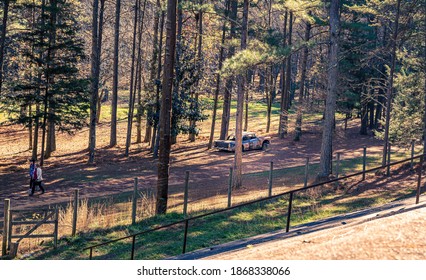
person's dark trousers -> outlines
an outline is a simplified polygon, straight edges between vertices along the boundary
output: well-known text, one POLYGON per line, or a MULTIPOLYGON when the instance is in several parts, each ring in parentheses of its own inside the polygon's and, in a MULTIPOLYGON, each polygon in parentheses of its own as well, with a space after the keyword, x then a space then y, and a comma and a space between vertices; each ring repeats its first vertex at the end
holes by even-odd
POLYGON ((45 191, 45 190, 42 185, 42 181, 33 181, 32 187, 31 190, 31 194, 29 195, 33 195, 35 191, 35 187, 38 186, 39 186, 39 187, 42 192, 42 195, 45 191))

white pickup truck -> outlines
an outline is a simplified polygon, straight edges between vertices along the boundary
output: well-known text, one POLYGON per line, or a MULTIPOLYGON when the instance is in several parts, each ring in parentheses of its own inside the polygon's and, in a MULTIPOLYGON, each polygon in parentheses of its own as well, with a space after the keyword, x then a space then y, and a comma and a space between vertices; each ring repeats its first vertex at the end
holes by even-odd
MULTIPOLYGON (((258 137, 255 133, 251 132, 244 132, 242 142, 242 151, 245 151, 258 149, 267 150, 271 143, 270 137, 258 137)), ((235 135, 231 134, 226 140, 218 140, 214 141, 214 147, 219 150, 230 151, 235 151, 235 135)))

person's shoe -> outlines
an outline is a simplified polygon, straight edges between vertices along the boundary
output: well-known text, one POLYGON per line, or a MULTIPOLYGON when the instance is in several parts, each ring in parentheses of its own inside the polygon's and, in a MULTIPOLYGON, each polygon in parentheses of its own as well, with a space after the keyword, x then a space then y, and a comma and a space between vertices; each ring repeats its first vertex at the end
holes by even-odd
POLYGON ((43 190, 41 194, 44 194, 45 192, 45 190, 43 190))

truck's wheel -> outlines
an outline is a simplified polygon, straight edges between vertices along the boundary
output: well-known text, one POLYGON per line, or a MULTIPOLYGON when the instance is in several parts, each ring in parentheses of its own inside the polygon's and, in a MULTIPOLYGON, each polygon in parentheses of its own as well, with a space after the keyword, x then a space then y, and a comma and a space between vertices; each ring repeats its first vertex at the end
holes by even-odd
POLYGON ((262 150, 264 151, 268 150, 269 146, 269 142, 263 142, 262 145, 262 150))

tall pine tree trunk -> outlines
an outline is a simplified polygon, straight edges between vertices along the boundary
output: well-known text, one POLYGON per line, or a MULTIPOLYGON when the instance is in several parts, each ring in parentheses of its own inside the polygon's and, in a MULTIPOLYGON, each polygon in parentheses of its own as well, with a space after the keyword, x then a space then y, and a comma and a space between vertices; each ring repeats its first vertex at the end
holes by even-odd
POLYGON ((401 0, 397 0, 397 7, 394 25, 393 36, 391 44, 392 45, 390 69, 389 78, 387 89, 386 98, 386 120, 385 124, 384 143, 383 147, 382 166, 386 165, 389 141, 390 116, 392 107, 393 91, 394 71, 395 73, 396 55, 397 45, 400 10, 401 0))
POLYGON ((136 143, 142 143, 142 117, 143 113, 142 100, 142 78, 141 76, 143 75, 142 70, 142 65, 141 58, 138 58, 137 69, 137 77, 138 75, 137 84, 137 105, 136 122, 136 126, 137 130, 136 135, 136 143))
POLYGON ((361 94, 361 123, 360 134, 363 135, 367 135, 368 129, 367 131, 368 125, 368 109, 367 104, 368 106, 368 101, 366 95, 367 94, 361 94))
POLYGON ((120 20, 121 6, 121 0, 116 0, 115 22, 114 29, 114 45, 113 68, 113 81, 111 109, 111 120, 110 143, 110 147, 113 147, 117 145, 117 118, 118 96, 118 87, 119 79, 118 75, 119 53, 120 20))
MULTIPOLYGON (((245 85, 246 74, 240 74, 237 78, 237 110, 236 114, 235 151, 234 161, 233 184, 233 188, 238 188, 242 186, 242 141, 243 133, 242 129, 243 121, 243 113, 245 85)), ((241 52, 247 48, 248 24, 249 0, 244 0, 243 9, 243 14, 241 34, 241 52)))
POLYGON ((96 138, 96 125, 97 109, 97 105, 99 86, 99 74, 100 74, 98 46, 99 37, 98 30, 98 18, 99 0, 93 0, 92 28, 92 42, 91 65, 91 89, 90 112, 90 117, 89 140, 89 158, 88 162, 93 163, 95 158, 96 138))
POLYGON ((2 91, 3 75, 3 64, 4 58, 5 44, 7 28, 8 13, 9 7, 9 0, 4 0, 3 9, 3 14, 2 27, 0 37, 1 35, 0 42, 0 95, 2 91))
MULTIPOLYGON (((223 101, 223 106, 221 124, 221 128, 220 139, 223 140, 227 138, 229 129, 230 117, 230 112, 232 96, 233 79, 234 78, 230 77, 226 79, 223 101)), ((238 0, 230 0, 230 40, 234 39, 236 35, 236 24, 238 9, 238 0)), ((235 53, 235 47, 231 44, 230 48, 229 46, 227 57, 232 57, 235 53)))
POLYGON ((306 44, 303 49, 301 67, 301 76, 300 83, 299 96, 296 121, 295 136, 294 140, 299 141, 301 137, 302 133, 302 127, 303 109, 306 105, 304 96, 306 79, 307 65, 309 51, 307 46, 310 39, 311 23, 310 25, 309 18, 306 22, 305 36, 304 40, 306 44))
POLYGON ((259 91, 263 92, 265 89, 265 74, 263 70, 261 69, 258 70, 259 79, 259 83, 257 89, 259 91))
MULTIPOLYGON (((281 79, 280 84, 281 88, 280 109, 280 114, 278 130, 278 135, 280 138, 284 138, 283 128, 284 128, 283 112, 285 111, 286 85, 286 69, 287 59, 283 59, 281 69, 281 79)), ((283 39, 283 48, 286 48, 287 44, 287 29, 288 15, 288 11, 286 10, 284 18, 283 39)))
MULTIPOLYGON (((57 18, 56 14, 57 4, 57 0, 50 0, 50 4, 52 8, 50 14, 50 23, 51 29, 49 32, 49 48, 51 49, 48 53, 48 60, 53 61, 55 60, 56 50, 55 52, 56 42, 56 30, 57 18)), ((45 156, 46 159, 51 157, 52 152, 56 151, 56 140, 54 116, 55 114, 54 108, 51 106, 49 106, 48 130, 45 156)), ((52 73, 49 76, 48 84, 53 86, 55 77, 52 73)))
POLYGON ((330 7, 330 28, 329 32, 330 36, 329 62, 328 73, 328 84, 326 104, 324 125, 323 130, 321 149, 320 166, 320 172, 318 175, 319 178, 327 178, 331 172, 332 152, 333 130, 337 96, 338 66, 339 44, 339 31, 340 27, 339 16, 339 12, 340 0, 332 0, 330 7))
POLYGON ((161 16, 160 30, 160 34, 159 53, 158 57, 157 76, 156 88, 155 107, 155 116, 156 114, 154 125, 154 130, 152 140, 152 147, 153 157, 156 158, 158 157, 159 143, 159 130, 160 126, 159 126, 160 104, 160 82, 162 67, 161 59, 163 44, 163 34, 165 17, 165 13, 163 10, 161 16))
MULTIPOLYGON (((273 89, 273 85, 272 87, 273 81, 273 66, 267 66, 266 77, 266 81, 267 85, 266 90, 267 113, 267 118, 266 131, 268 134, 270 130, 271 118, 272 102, 273 96, 272 98, 273 89)), ((268 10, 268 29, 271 29, 271 21, 272 5, 272 1, 273 0, 269 1, 268 10)))
POLYGON ((43 121, 42 128, 42 135, 41 146, 40 165, 42 166, 44 165, 45 155, 46 140, 47 128, 48 110, 49 100, 48 87, 46 86, 45 94, 44 99, 43 121))
MULTIPOLYGON (((377 93, 376 110, 375 114, 374 127, 375 129, 379 129, 381 124, 381 121, 383 113, 383 109, 385 105, 385 93, 384 88, 386 88, 386 79, 385 75, 386 71, 384 60, 380 62, 379 71, 379 75, 378 80, 376 86, 378 88, 377 93)), ((382 36, 380 37, 379 33, 380 29, 377 29, 378 34, 377 39, 380 43, 381 47, 385 47, 387 38, 387 30, 385 26, 382 27, 383 31, 384 32, 380 32, 382 36)))
MULTIPOLYGON (((39 103, 36 103, 35 127, 34 130, 34 141, 32 155, 32 159, 37 160, 38 158, 39 135, 40 125, 41 110, 40 105, 39 103)), ((40 98, 41 98, 41 86, 43 81, 42 80, 42 72, 38 70, 37 75, 37 83, 36 96, 40 98)), ((39 52, 38 57, 39 58, 37 64, 38 68, 41 69, 42 67, 43 56, 43 52, 39 52)), ((32 20, 33 28, 36 22, 35 17, 35 9, 33 6, 32 11, 32 20)), ((42 41, 44 37, 44 32, 41 32, 40 35, 39 40, 42 41)), ((42 2, 42 14, 44 14, 44 6, 45 4, 44 0, 42 2)), ((44 24, 44 17, 42 17, 41 22, 43 26, 44 24)), ((32 48, 32 53, 34 53, 34 45, 32 48)))
MULTIPOLYGON (((177 36, 175 60, 176 60, 174 65, 175 77, 176 77, 173 86, 172 100, 174 96, 178 96, 180 91, 181 81, 182 78, 180 72, 181 65, 182 47, 182 43, 183 21, 183 9, 182 4, 183 0, 178 0, 178 7, 177 18, 178 16, 177 23, 178 21, 177 28, 177 36)), ((177 121, 175 116, 172 112, 171 125, 171 144, 175 144, 177 141, 177 121)), ((173 99, 172 102, 173 104, 173 99)), ((173 107, 172 110, 173 112, 173 107)))
MULTIPOLYGON (((34 141, 32 155, 32 159, 37 160, 38 158, 39 135, 40 125, 40 121, 41 113, 40 104, 38 103, 37 102, 36 107, 35 123, 34 134, 34 141)), ((36 92, 36 96, 41 98, 42 71, 38 71, 37 76, 37 82, 38 86, 36 92)), ((38 58, 39 58, 37 66, 40 70, 42 68, 43 52, 39 52, 39 54, 38 58)), ((35 18, 35 10, 36 9, 32 8, 32 22, 34 25, 36 21, 35 18)), ((42 2, 42 14, 44 14, 44 7, 45 3, 44 0, 42 2)), ((44 39, 44 34, 45 33, 41 32, 40 37, 40 41, 44 39)), ((42 17, 41 22, 43 26, 44 24, 44 17, 42 17)), ((34 53, 34 48, 33 46, 32 52, 34 53)))
POLYGON ((374 101, 372 100, 371 99, 368 105, 369 115, 369 128, 370 130, 374 129, 374 122, 375 110, 374 101))
POLYGON ((32 108, 32 104, 29 104, 28 109, 29 127, 28 125, 29 139, 29 150, 32 150, 33 136, 32 129, 33 131, 33 123, 32 108))
MULTIPOLYGON (((202 71, 202 54, 203 32, 203 11, 200 9, 198 13, 198 36, 197 55, 197 59, 196 57, 198 71, 202 71)), ((199 79, 197 79, 195 87, 196 87, 195 96, 195 105, 198 110, 199 94, 200 90, 199 89, 199 79)), ((196 135, 195 131, 189 134, 189 140, 194 143, 196 136, 196 135)), ((194 121, 191 121, 191 125, 195 130, 196 125, 196 120, 192 120, 194 121)), ((202 5, 204 1, 200 0, 200 5, 202 5)))
POLYGON ((248 129, 248 125, 249 117, 248 119, 249 103, 249 97, 248 82, 248 78, 246 75, 245 82, 246 80, 245 84, 246 83, 244 95, 244 126, 243 131, 247 131, 248 129))
POLYGON ((128 112, 127 127, 127 131, 125 151, 126 158, 129 154, 129 151, 131 143, 131 133, 134 104, 134 91, 136 90, 134 87, 135 73, 136 51, 136 46, 138 19, 138 12, 140 4, 140 0, 136 0, 134 8, 134 20, 133 37, 132 50, 131 73, 130 82, 129 101, 128 112))
MULTIPOLYGON (((217 111, 218 100, 220 89, 221 81, 221 77, 220 72, 222 68, 223 64, 224 54, 224 46, 226 34, 226 22, 224 21, 222 28, 222 32, 221 45, 219 53, 219 63, 217 72, 216 77, 216 85, 214 99, 213 109, 212 120, 210 136, 208 145, 208 149, 211 149, 213 144, 215 128, 216 119, 217 111)), ((229 10, 230 0, 226 0, 226 16, 228 16, 229 12, 229 10)))
POLYGON ((267 66, 266 75, 265 74, 266 78, 265 90, 267 107, 267 116, 266 133, 269 133, 270 129, 271 118, 272 102, 272 82, 273 76, 271 67, 267 66))
MULTIPOLYGON (((291 61, 292 57, 291 53, 289 53, 286 60, 286 70, 285 85, 283 93, 284 97, 281 114, 280 115, 280 126, 281 130, 279 136, 282 140, 288 132, 288 118, 290 103, 291 80, 291 61)), ((288 41, 288 47, 292 47, 292 38, 293 16, 293 12, 289 12, 289 18, 288 41)))
MULTIPOLYGON (((41 148, 40 161, 40 165, 43 166, 44 162, 45 143, 46 133, 47 114, 48 106, 48 98, 47 91, 46 89, 43 103, 44 107, 43 108, 43 118, 42 131, 41 148)), ((45 4, 46 6, 45 0, 42 0, 41 15, 41 25, 44 26, 45 22, 45 4)), ((42 79, 42 75, 39 71, 39 87, 41 88, 42 79)), ((43 31, 40 35, 40 40, 44 40, 44 36, 43 31)), ((41 51, 40 54, 40 58, 43 58, 43 55, 41 51)), ((41 89, 40 92, 41 94, 41 89)))
MULTIPOLYGON (((51 29, 49 32, 49 48, 51 49, 48 53, 48 60, 52 61, 56 60, 55 59, 56 50, 55 52, 56 39, 56 30, 57 18, 56 14, 57 4, 56 0, 50 0, 50 4, 52 8, 50 14, 50 23, 51 29)), ((55 114, 53 106, 49 106, 48 130, 45 156, 46 159, 51 157, 52 152, 56 151, 56 141, 54 116, 55 114)), ((50 73, 48 82, 49 86, 54 84, 54 75, 50 73)))
POLYGON ((219 139, 224 140, 228 137, 229 128, 230 120, 230 112, 232 96, 232 90, 234 85, 232 77, 228 77, 226 80, 224 92, 223 103, 222 113, 221 124, 221 130, 219 139))
MULTIPOLYGON (((101 58, 102 46, 103 26, 104 21, 105 1, 107 0, 100 0, 99 20, 98 21, 98 54, 99 72, 101 68, 101 58)), ((101 105, 103 97, 103 91, 101 86, 101 91, 98 90, 97 104, 96 115, 96 123, 98 124, 100 123, 101 105)))
POLYGON ((137 109, 136 120, 137 132, 136 143, 142 143, 142 116, 143 112, 142 103, 142 49, 141 49, 144 21, 146 6, 147 1, 145 0, 142 11, 139 12, 140 15, 138 31, 138 53, 136 71, 135 92, 137 88, 137 109))
POLYGON ((171 145, 170 141, 171 127, 172 94, 173 86, 173 76, 175 56, 176 38, 176 0, 168 0, 167 4, 166 43, 162 95, 160 122, 160 136, 158 172, 157 187, 156 212, 158 214, 163 214, 167 211, 169 172, 170 153, 171 145))
POLYGON ((50 105, 49 107, 47 128, 46 149, 44 155, 44 159, 46 159, 50 158, 52 153, 56 150, 55 143, 56 142, 55 135, 55 125, 53 119, 54 112, 52 107, 50 105))
MULTIPOLYGON (((34 144, 36 144, 36 139, 34 138, 33 140, 33 126, 34 128, 34 135, 36 129, 38 130, 38 124, 34 123, 38 122, 39 104, 35 101, 36 109, 35 116, 33 116, 32 107, 31 101, 28 107, 28 116, 30 121, 29 126, 29 150, 33 150, 32 155, 32 157, 35 161, 37 158, 37 149, 34 153, 34 144)), ((36 21, 35 20, 35 12, 34 7, 32 7, 31 12, 32 17, 31 26, 33 28, 36 21)), ((34 44, 31 49, 31 54, 33 57, 34 53, 34 44)), ((39 90, 35 90, 37 91, 35 93, 38 97, 40 94, 39 90)), ((40 75, 37 81, 41 81, 41 75, 40 75)), ((2 72, 1 67, 0 65, 0 72, 2 72)), ((38 136, 38 131, 37 132, 37 138, 38 136)), ((38 138, 37 140, 37 145, 38 143, 38 138)), ((1 94, 1 89, 0 92, 1 94)))
MULTIPOLYGON (((136 114, 136 143, 142 143, 142 117, 143 113, 142 102, 142 76, 138 80, 138 104, 137 108, 138 110, 136 114)), ((142 62, 141 60, 138 64, 138 74, 140 77, 142 74, 142 62)), ((149 137, 151 137, 150 134, 149 137)))
POLYGON ((34 132, 34 136, 32 152, 32 159, 37 160, 38 145, 39 131, 39 119, 40 111, 40 107, 37 103, 36 108, 35 119, 34 132))
MULTIPOLYGON (((154 96, 156 80, 156 75, 157 63, 159 52, 158 42, 159 30, 159 21, 161 6, 160 0, 157 0, 156 5, 154 19, 153 27, 154 31, 153 42, 153 47, 152 58, 150 68, 150 79, 148 91, 149 91, 149 96, 154 96)), ((145 130, 145 134, 144 143, 151 143, 152 138, 155 138, 156 133, 155 130, 156 126, 155 124, 155 120, 152 119, 154 110, 155 110, 156 104, 148 105, 147 112, 147 117, 145 130)), ((151 144, 151 151, 153 148, 153 144, 151 144)))
POLYGON ((384 92, 382 88, 380 87, 378 90, 378 94, 377 98, 375 114, 374 119, 374 128, 377 129, 379 128, 379 124, 382 117, 383 106, 384 102, 384 92))

